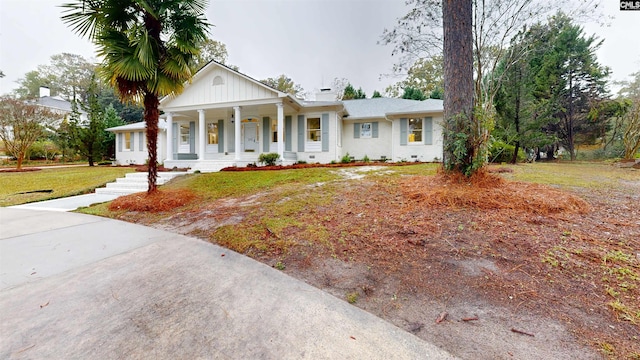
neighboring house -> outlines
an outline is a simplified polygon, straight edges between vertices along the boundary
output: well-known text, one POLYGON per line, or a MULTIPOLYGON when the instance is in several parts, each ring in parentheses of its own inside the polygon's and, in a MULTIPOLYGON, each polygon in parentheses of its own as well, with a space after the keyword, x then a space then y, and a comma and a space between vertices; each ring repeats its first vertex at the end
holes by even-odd
MULTIPOLYGON (((59 127, 63 120, 68 120, 73 110, 72 103, 59 96, 50 96, 50 92, 48 88, 44 87, 40 87, 40 97, 34 100, 33 103, 39 106, 46 108, 54 114, 59 114, 60 118, 54 123, 48 125, 54 128, 59 127)), ((78 109, 80 116, 80 123, 84 123, 88 118, 86 111, 79 108, 78 109)))
MULTIPOLYGON (((291 164, 301 160, 310 163, 323 163, 338 162, 348 154, 356 159, 367 157, 372 160, 383 159, 394 161, 440 161, 442 157, 442 133, 443 101, 433 99, 422 101, 388 98, 335 101, 335 94, 325 90, 316 95, 316 101, 304 101, 265 85, 254 79, 215 62, 211 62, 197 73, 181 95, 173 98, 166 97, 161 100, 160 107, 164 112, 159 125, 158 160, 168 168, 176 167, 204 171, 217 171, 228 166, 244 166, 258 161, 259 153, 279 153, 283 164, 291 164)), ((116 161, 121 164, 142 164, 147 161, 145 131, 145 122, 106 129, 116 133, 116 161)))
MULTIPOLYGON (((50 96, 50 90, 46 87, 40 87, 40 98, 26 100, 25 103, 32 104, 45 108, 54 114, 59 115, 58 118, 44 124, 43 125, 49 133, 54 133, 63 121, 68 120, 70 115, 72 112, 72 103, 58 96, 50 96)), ((87 121, 88 117, 86 112, 80 109, 78 110, 81 124, 87 121)), ((7 130, 8 139, 13 141, 13 130, 10 126, 7 130)))

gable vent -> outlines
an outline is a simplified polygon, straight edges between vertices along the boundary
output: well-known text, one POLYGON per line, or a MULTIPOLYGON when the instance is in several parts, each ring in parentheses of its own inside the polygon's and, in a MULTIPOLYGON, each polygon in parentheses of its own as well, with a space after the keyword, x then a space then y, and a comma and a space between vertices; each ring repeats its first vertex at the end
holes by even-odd
POLYGON ((212 84, 213 86, 218 85, 223 85, 224 83, 224 79, 220 76, 215 76, 212 82, 212 84))

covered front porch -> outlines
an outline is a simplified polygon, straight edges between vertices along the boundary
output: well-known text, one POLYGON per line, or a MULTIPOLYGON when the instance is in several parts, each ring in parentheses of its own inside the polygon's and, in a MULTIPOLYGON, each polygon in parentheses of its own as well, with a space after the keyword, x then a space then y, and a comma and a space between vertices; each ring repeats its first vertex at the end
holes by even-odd
POLYGON ((223 168, 233 166, 243 167, 258 162, 260 153, 279 153, 282 164, 291 164, 297 161, 296 153, 291 149, 293 118, 300 106, 289 98, 284 98, 266 99, 230 104, 209 104, 193 109, 173 109, 165 113, 167 125, 167 142, 164 166, 168 168, 189 168, 193 171, 209 172, 218 171, 223 168))

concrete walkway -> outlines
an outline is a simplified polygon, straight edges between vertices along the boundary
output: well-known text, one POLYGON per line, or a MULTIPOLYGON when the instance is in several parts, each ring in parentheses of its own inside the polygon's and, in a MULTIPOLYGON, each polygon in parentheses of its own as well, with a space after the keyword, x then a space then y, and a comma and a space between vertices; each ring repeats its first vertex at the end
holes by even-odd
POLYGON ((12 206, 8 208, 37 210, 56 211, 61 211, 63 212, 76 210, 81 207, 87 207, 91 205, 113 200, 122 195, 114 194, 104 194, 90 193, 92 194, 87 194, 49 200, 12 206))
MULTIPOLYGON (((12 206, 10 208, 39 210, 54 211, 72 211, 82 207, 87 207, 91 205, 105 202, 113 200, 120 196, 146 191, 147 187, 147 174, 139 172, 125 174, 125 178, 119 178, 115 181, 107 184, 105 188, 97 188, 94 193, 42 201, 12 206)), ((186 174, 186 172, 158 172, 157 185, 160 186, 166 183, 172 179, 186 174)))
POLYGON ((376 317, 270 267, 225 249, 191 238, 133 224, 80 214, 19 209, 0 208, 0 359, 370 359, 453 359, 448 353, 376 317))

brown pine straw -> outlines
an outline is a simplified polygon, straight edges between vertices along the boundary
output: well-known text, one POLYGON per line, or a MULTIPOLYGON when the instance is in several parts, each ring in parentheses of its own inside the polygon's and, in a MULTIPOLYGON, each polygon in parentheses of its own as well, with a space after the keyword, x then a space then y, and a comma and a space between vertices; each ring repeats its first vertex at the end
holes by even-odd
POLYGON ((402 191, 408 198, 432 207, 463 208, 468 208, 484 210, 507 210, 520 211, 540 215, 554 214, 567 212, 584 214, 589 211, 589 204, 575 195, 543 185, 530 183, 510 181, 482 170, 468 178, 460 174, 446 174, 440 173, 435 176, 417 176, 407 179, 402 186, 402 191))
POLYGON ((109 204, 109 210, 114 211, 135 211, 158 212, 168 211, 186 205, 195 199, 195 195, 190 189, 163 189, 158 190, 151 194, 143 193, 138 193, 119 197, 109 204))

